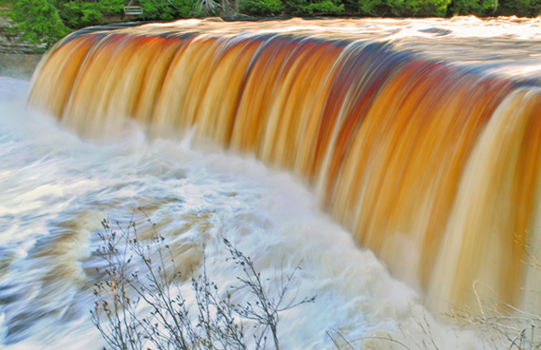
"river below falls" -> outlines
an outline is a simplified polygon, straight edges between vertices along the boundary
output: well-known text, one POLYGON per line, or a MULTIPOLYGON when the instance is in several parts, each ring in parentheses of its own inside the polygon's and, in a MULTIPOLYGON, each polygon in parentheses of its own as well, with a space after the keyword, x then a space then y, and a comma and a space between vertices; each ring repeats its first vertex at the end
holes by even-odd
POLYGON ((300 266, 290 291, 300 297, 316 296, 315 302, 299 306, 281 314, 278 332, 283 349, 330 349, 334 347, 327 333, 339 330, 355 344, 364 339, 378 349, 391 348, 392 342, 381 338, 397 339, 414 350, 429 338, 421 326, 429 324, 431 336, 441 349, 481 348, 481 342, 473 333, 455 330, 437 323, 422 305, 422 295, 389 275, 385 266, 373 253, 358 246, 347 231, 319 210, 311 192, 293 176, 267 168, 259 161, 201 147, 193 147, 189 135, 180 140, 148 139, 137 125, 99 142, 84 141, 72 133, 61 129, 54 120, 25 107, 29 82, 0 76, 0 273, 0 348, 7 350, 38 349, 99 349, 106 344, 91 322, 90 313, 94 301, 93 290, 100 277, 95 271, 104 261, 95 253, 101 242, 97 232, 103 232, 100 222, 105 218, 122 226, 134 220, 142 233, 149 230, 146 215, 156 224, 156 229, 174 245, 184 266, 194 266, 197 274, 204 251, 207 273, 221 288, 235 284, 239 271, 226 259, 228 254, 221 239, 227 238, 241 251, 253 259, 257 269, 269 280, 269 294, 277 291, 272 281, 300 266))

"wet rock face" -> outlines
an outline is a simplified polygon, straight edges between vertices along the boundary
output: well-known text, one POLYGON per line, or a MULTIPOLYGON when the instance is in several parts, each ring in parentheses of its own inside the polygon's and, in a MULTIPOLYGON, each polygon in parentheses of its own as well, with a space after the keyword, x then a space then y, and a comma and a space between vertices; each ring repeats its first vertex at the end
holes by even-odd
POLYGON ((10 21, 6 18, 0 17, 0 76, 9 76, 19 78, 30 78, 42 55, 41 54, 37 54, 35 50, 41 46, 35 44, 31 44, 19 41, 18 34, 10 33, 7 29, 11 27, 10 21))

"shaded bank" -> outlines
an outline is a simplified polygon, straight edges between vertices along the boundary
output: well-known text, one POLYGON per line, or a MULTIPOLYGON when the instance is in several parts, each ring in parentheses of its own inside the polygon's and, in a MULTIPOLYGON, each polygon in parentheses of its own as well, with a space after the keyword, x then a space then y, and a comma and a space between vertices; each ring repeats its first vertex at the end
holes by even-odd
POLYGON ((0 76, 6 76, 23 79, 29 79, 33 73, 42 56, 41 54, 36 54, 35 50, 39 48, 39 45, 33 44, 26 42, 21 42, 18 35, 9 31, 12 26, 7 18, 0 17, 0 76))
POLYGON ((42 56, 43 55, 31 54, 33 55, 24 54, 10 53, 0 52, 0 76, 5 76, 17 78, 26 80, 30 79, 34 71, 42 56))

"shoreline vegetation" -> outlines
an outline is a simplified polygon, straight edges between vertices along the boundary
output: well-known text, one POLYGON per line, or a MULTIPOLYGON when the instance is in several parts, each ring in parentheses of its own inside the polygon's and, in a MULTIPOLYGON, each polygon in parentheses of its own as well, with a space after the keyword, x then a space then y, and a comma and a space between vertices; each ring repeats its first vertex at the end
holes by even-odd
POLYGON ((4 29, 9 34, 16 35, 19 41, 34 45, 33 50, 37 53, 43 53, 58 40, 72 32, 90 26, 129 22, 170 21, 186 18, 201 18, 209 16, 219 16, 226 20, 247 20, 288 19, 294 17, 312 18, 329 17, 351 18, 368 17, 451 17, 459 15, 474 15, 480 17, 504 16, 535 17, 541 14, 541 0, 165 0, 111 0, 0 0, 0 18, 8 19, 11 25, 4 29), (127 5, 136 5, 142 12, 134 15, 124 11, 127 5))

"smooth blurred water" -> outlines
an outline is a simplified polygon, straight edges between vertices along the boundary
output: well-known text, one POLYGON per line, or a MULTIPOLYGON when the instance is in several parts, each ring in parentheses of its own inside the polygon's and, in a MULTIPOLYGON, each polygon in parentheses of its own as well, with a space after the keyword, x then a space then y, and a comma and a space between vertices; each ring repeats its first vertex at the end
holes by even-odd
MULTIPOLYGON (((422 297, 406 285, 390 277, 385 267, 372 253, 357 246, 349 234, 318 209, 310 191, 291 175, 266 168, 258 161, 200 147, 192 147, 189 136, 182 140, 147 140, 142 131, 136 126, 108 140, 97 142, 83 141, 73 134, 60 129, 55 121, 24 106, 29 82, 0 77, 0 349, 98 349, 105 344, 90 321, 94 285, 100 278, 94 269, 104 263, 95 253, 100 241, 96 233, 101 231, 100 221, 105 218, 125 226, 133 217, 144 233, 146 217, 136 209, 142 207, 186 265, 199 266, 204 246, 208 274, 220 287, 235 284, 239 272, 225 259, 228 255, 221 238, 228 238, 241 251, 254 259, 257 268, 271 280, 300 266, 292 291, 301 297, 316 295, 316 301, 285 312, 281 317, 279 333, 284 349, 311 349, 334 348, 325 331, 341 329, 352 339, 391 336, 413 346, 420 343, 423 335, 418 326, 426 318, 441 349, 465 349, 477 346, 478 340, 469 333, 458 333, 436 323, 420 304, 422 297)), ((374 339, 376 348, 386 348, 388 341, 374 339)), ((277 291, 271 282, 271 292, 277 291)))

